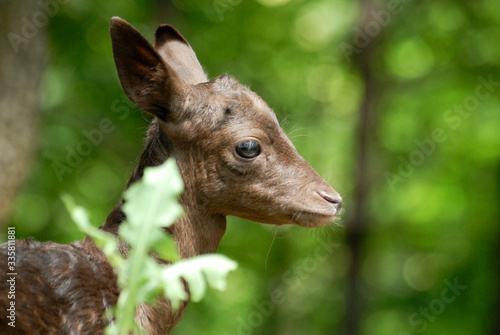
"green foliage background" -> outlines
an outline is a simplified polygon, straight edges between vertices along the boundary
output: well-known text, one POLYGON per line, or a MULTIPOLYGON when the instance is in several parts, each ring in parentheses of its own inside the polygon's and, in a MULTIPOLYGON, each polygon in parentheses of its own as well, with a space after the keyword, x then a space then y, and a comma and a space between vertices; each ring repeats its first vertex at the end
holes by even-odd
MULTIPOLYGON (((120 88, 112 58, 108 26, 111 16, 124 17, 151 41, 155 28, 162 23, 174 24, 190 42, 210 77, 229 72, 258 93, 274 108, 298 150, 344 198, 345 212, 339 225, 312 231, 290 226, 279 229, 231 218, 219 251, 240 263, 237 271, 229 275, 227 292, 210 292, 202 302, 192 304, 174 334, 345 334, 347 286, 349 282, 350 247, 344 233, 356 207, 355 187, 358 177, 358 139, 356 135, 366 84, 355 54, 347 55, 341 46, 360 44, 359 33, 363 2, 340 0, 193 0, 165 2, 148 0, 122 1, 97 1, 63 0, 56 15, 49 20, 50 62, 45 73, 42 96, 43 106, 42 135, 32 173, 17 201, 8 224, 16 226, 17 238, 29 237, 66 243, 82 238, 60 200, 61 193, 69 193, 90 212, 91 222, 103 222, 118 200, 141 151, 149 116, 129 105, 120 88), (101 126, 106 130, 98 144, 91 146, 92 152, 58 179, 53 162, 64 164, 68 151, 77 149, 87 133, 101 126), (280 300, 272 296, 281 293, 280 300)), ((359 334, 498 334, 500 254, 500 86, 482 87, 478 97, 479 77, 500 81, 500 3, 496 0, 464 1, 398 1, 400 11, 393 14, 360 52, 371 49, 369 63, 376 95, 367 162, 370 182, 364 216, 368 218, 359 270, 359 334), (443 300, 442 292, 455 281, 468 287, 451 301, 443 300), (439 141, 432 140, 437 130, 439 141)), ((395 1, 379 1, 379 8, 386 9, 395 1)))

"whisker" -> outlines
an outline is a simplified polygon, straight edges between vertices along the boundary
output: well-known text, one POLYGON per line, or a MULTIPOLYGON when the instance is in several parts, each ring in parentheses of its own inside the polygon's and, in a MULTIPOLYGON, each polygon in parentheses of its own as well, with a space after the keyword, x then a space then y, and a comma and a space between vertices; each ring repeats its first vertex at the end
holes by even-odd
POLYGON ((265 269, 266 271, 267 267, 269 256, 277 234, 278 228, 276 225, 272 230, 274 230, 274 235, 268 250, 265 261, 265 269))

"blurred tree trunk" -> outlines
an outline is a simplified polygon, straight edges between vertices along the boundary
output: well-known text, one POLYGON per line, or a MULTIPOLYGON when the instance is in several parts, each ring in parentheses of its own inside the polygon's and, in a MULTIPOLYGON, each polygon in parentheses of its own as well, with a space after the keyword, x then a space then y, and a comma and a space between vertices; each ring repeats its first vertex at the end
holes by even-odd
POLYGON ((30 170, 32 159, 38 143, 39 94, 40 80, 45 61, 47 50, 44 29, 50 17, 39 4, 38 0, 20 0, 4 1, 0 0, 0 30, 2 36, 0 40, 0 184, 0 230, 6 220, 14 198, 30 170))
MULTIPOLYGON (((354 54, 354 63, 360 70, 364 86, 364 97, 359 111, 358 126, 355 141, 355 184, 353 196, 353 205, 346 224, 346 242, 351 252, 351 263, 348 271, 347 280, 348 287, 346 297, 346 335, 356 335, 360 333, 359 329, 364 309, 363 297, 360 292, 362 263, 364 258, 364 247, 367 231, 371 223, 368 200, 373 181, 371 172, 374 166, 371 159, 375 141, 376 120, 377 112, 376 104, 380 85, 373 76, 371 69, 371 64, 379 35, 369 38, 369 43, 354 54)), ((373 0, 361 0, 361 8, 359 24, 361 31, 365 31, 373 18, 370 14, 372 10, 379 9, 373 0)))

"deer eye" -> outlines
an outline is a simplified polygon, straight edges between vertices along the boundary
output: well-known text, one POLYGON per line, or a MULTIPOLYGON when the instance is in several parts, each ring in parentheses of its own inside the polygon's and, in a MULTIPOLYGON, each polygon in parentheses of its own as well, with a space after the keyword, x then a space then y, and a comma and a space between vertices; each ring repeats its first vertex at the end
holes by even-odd
POLYGON ((248 141, 241 142, 236 145, 235 149, 237 154, 242 158, 247 159, 251 159, 257 157, 260 153, 260 146, 257 141, 250 140, 246 140, 248 141))

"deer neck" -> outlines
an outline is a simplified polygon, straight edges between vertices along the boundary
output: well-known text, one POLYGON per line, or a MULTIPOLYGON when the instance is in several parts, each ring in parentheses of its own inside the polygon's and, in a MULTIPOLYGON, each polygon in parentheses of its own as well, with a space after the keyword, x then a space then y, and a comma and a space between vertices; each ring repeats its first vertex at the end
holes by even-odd
MULTIPOLYGON (((177 242, 181 258, 187 258, 202 254, 215 252, 225 231, 226 225, 226 218, 222 215, 216 215, 208 213, 204 210, 203 199, 200 199, 199 195, 192 180, 194 180, 194 171, 187 166, 184 168, 181 166, 181 173, 186 186, 180 198, 180 202, 186 211, 185 215, 166 230, 177 242)), ((142 177, 145 168, 149 166, 157 166, 161 164, 170 157, 178 158, 169 139, 162 131, 157 119, 154 119, 149 127, 145 150, 141 156, 139 162, 125 188, 127 188, 142 177)), ((127 218, 121 209, 124 202, 122 198, 107 218, 105 224, 100 228, 113 234, 117 234, 120 224, 127 218)), ((183 163, 178 160, 179 166, 183 163)))

